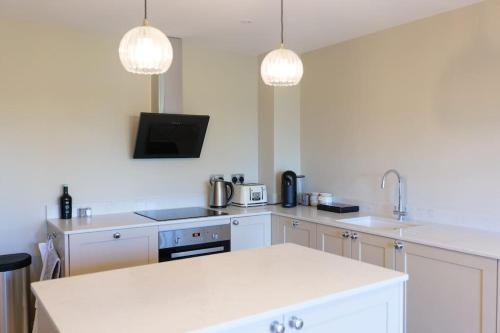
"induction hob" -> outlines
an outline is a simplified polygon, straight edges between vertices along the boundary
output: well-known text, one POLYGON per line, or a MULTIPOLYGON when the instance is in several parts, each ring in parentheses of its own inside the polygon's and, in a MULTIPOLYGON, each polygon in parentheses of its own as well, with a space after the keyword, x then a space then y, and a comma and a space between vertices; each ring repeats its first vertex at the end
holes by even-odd
POLYGON ((228 215, 227 213, 214 210, 208 209, 201 207, 189 207, 187 208, 165 209, 160 210, 156 210, 140 211, 134 213, 157 221, 165 221, 198 218, 220 216, 228 215))

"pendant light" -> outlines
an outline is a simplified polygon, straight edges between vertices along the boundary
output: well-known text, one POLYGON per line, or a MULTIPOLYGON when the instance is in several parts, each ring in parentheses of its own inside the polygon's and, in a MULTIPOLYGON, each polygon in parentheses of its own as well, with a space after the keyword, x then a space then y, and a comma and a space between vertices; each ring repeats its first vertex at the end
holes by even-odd
POLYGON ((125 34, 121 40, 119 48, 119 55, 121 63, 128 72, 147 75, 164 73, 168 70, 172 62, 173 54, 171 43, 163 32, 149 25, 147 17, 147 0, 144 0, 144 18, 143 25, 130 30, 125 34))
POLYGON ((272 51, 267 54, 263 60, 261 66, 261 77, 265 84, 272 86, 293 86, 299 83, 303 74, 303 65, 299 56, 291 50, 284 48, 284 39, 283 8, 283 0, 281 0, 281 44, 280 48, 272 51))

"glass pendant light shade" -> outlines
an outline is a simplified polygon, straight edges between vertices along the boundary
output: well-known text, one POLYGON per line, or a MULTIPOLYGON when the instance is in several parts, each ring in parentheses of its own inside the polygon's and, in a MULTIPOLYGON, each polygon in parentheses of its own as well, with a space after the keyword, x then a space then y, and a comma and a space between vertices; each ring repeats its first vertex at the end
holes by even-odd
POLYGON ((164 33, 157 29, 148 25, 147 20, 145 20, 145 24, 141 26, 132 29, 125 34, 120 42, 119 51, 119 56, 122 64, 126 70, 132 73, 149 75, 154 74, 160 74, 166 72, 169 68, 172 62, 173 56, 173 50, 170 42, 164 33))
POLYGON ((283 5, 283 0, 281 0, 281 47, 268 53, 264 58, 261 65, 261 76, 264 83, 271 86, 293 86, 299 83, 303 75, 303 65, 301 59, 294 51, 284 48, 284 34, 283 5))
POLYGON ((261 66, 261 76, 264 83, 271 86, 293 86, 299 83, 303 75, 303 65, 299 56, 291 50, 282 47, 268 53, 263 60, 261 66))

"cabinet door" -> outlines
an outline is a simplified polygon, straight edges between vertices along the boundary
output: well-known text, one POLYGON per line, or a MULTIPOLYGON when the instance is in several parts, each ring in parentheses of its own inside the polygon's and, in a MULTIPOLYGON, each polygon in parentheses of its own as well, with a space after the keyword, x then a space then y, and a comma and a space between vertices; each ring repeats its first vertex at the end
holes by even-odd
POLYGON ((347 230, 339 228, 321 225, 317 225, 317 248, 323 251, 350 258, 351 256, 351 240, 350 238, 351 232, 347 230))
POLYGON ((312 248, 316 248, 316 223, 313 223, 295 219, 280 217, 279 220, 280 231, 283 236, 283 241, 286 243, 292 243, 312 248))
POLYGON ((158 227, 144 227, 142 228, 119 229, 70 235, 69 240, 70 275, 74 275, 101 271, 140 265, 158 262, 158 227))
POLYGON ((271 219, 270 215, 260 215, 258 216, 254 216, 234 218, 231 219, 231 251, 246 249, 266 247, 271 245, 271 219))
POLYGON ((320 305, 310 307, 306 309, 297 311, 293 311, 285 315, 285 324, 288 326, 285 332, 294 332, 299 330, 305 333, 379 333, 402 333, 403 329, 403 303, 402 299, 403 289, 403 282, 402 284, 371 292, 362 293, 356 296, 350 297, 320 305))
POLYGON ((358 232, 351 232, 352 246, 352 258, 364 262, 383 267, 391 269, 395 269, 395 255, 394 240, 389 238, 381 237, 358 232))
POLYGON ((406 293, 407 314, 406 321, 407 333, 440 333, 444 332, 463 333, 496 333, 497 265, 497 260, 484 258, 407 242, 400 251, 396 251, 396 267, 398 271, 406 272, 409 276, 406 293))
POLYGON ((284 242, 284 235, 283 231, 282 218, 276 215, 272 214, 271 219, 271 241, 272 245, 281 244, 285 243, 284 242))

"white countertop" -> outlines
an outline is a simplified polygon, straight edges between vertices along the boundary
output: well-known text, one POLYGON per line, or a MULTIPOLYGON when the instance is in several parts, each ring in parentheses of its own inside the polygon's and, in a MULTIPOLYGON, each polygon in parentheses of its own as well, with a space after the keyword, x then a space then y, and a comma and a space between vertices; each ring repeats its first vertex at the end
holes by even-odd
POLYGON ((56 280, 33 283, 32 289, 61 333, 140 332, 164 332, 167 327, 170 333, 203 329, 248 317, 279 314, 292 310, 300 304, 312 305, 407 281, 407 275, 375 266, 291 244, 284 244, 261 249, 240 251, 110 271, 83 275, 56 280))
MULTIPOLYGON (((337 220, 368 215, 360 213, 339 214, 331 212, 320 211, 313 207, 298 206, 294 208, 286 208, 276 205, 270 205, 261 207, 247 208, 231 207, 219 210, 229 213, 229 215, 202 219, 218 220, 239 216, 247 216, 265 214, 273 214, 351 230, 360 232, 364 232, 393 239, 417 243, 494 259, 500 259, 500 233, 485 231, 469 228, 416 221, 409 221, 420 225, 416 227, 395 230, 370 228, 340 222, 337 220)), ((71 220, 54 219, 48 221, 66 234, 121 228, 129 228, 147 226, 171 226, 195 222, 198 219, 159 222, 142 217, 133 213, 99 215, 91 218, 75 218, 71 220)))

